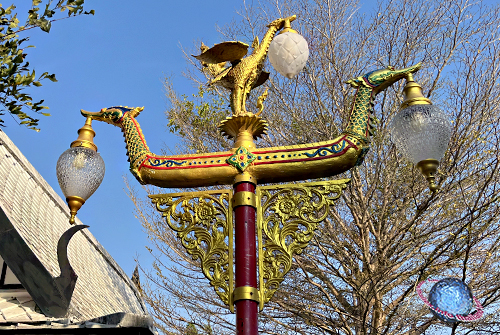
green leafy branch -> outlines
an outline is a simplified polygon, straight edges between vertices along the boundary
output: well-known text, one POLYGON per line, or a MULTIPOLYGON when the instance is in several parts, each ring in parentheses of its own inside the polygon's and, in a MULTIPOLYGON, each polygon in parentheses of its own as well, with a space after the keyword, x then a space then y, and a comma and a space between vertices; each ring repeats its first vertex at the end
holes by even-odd
POLYGON ((24 125, 31 129, 38 131, 38 119, 28 114, 33 112, 40 115, 49 116, 50 114, 41 111, 49 108, 43 105, 44 99, 34 103, 31 96, 23 91, 28 87, 42 87, 41 81, 46 79, 53 82, 57 81, 55 74, 44 73, 37 78, 34 70, 30 70, 30 64, 25 59, 27 55, 25 50, 33 46, 23 46, 29 39, 29 37, 19 39, 18 33, 37 28, 48 33, 51 28, 51 23, 59 19, 55 17, 57 11, 69 13, 67 18, 85 14, 94 14, 94 10, 84 11, 84 0, 61 0, 55 1, 49 0, 41 11, 42 0, 32 0, 32 6, 28 13, 28 17, 24 26, 21 26, 14 5, 4 8, 0 3, 0 126, 4 126, 3 114, 9 113, 20 121, 20 124, 24 125))

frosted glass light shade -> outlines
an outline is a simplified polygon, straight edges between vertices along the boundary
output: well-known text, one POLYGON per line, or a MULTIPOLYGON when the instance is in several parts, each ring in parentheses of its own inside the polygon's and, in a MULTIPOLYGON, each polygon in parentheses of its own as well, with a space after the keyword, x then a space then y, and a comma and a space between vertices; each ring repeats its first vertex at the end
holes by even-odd
POLYGON ((56 167, 57 176, 62 192, 67 198, 73 196, 82 197, 85 201, 94 193, 101 183, 103 179, 105 171, 104 161, 98 153, 93 150, 83 147, 73 147, 65 151, 59 158, 56 167))
POLYGON ((433 105, 421 104, 409 106, 398 113, 392 121, 390 125, 391 138, 400 153, 416 164, 421 161, 429 159, 440 161, 443 157, 448 145, 451 135, 451 124, 446 114, 439 108, 433 105))
POLYGON ((305 67, 309 54, 307 42, 302 36, 297 33, 291 32, 286 32, 281 34, 280 34, 273 39, 269 47, 268 54, 269 60, 272 66, 282 75, 290 79, 299 73, 305 67))

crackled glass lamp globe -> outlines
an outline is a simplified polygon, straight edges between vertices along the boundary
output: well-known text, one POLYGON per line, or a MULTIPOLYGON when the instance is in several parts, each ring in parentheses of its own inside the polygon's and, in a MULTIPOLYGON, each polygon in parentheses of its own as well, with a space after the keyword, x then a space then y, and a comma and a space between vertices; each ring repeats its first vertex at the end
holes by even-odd
POLYGON ((428 181, 430 190, 434 193, 438 188, 435 180, 435 176, 440 161, 443 157, 448 146, 451 134, 451 124, 447 115, 439 108, 433 105, 431 101, 423 96, 421 86, 414 82, 411 73, 407 79, 406 85, 404 89, 405 96, 405 100, 401 106, 400 110, 390 124, 391 138, 400 153, 414 163, 425 176, 428 181))
POLYGON ((71 214, 70 223, 74 225, 76 213, 90 196, 94 193, 101 183, 103 179, 105 171, 104 161, 97 152, 97 148, 93 142, 93 137, 96 135, 91 126, 91 120, 89 117, 84 125, 78 132, 79 136, 77 140, 72 143, 70 148, 59 157, 56 168, 57 177, 62 191, 66 198, 71 214))
POLYGON ((286 21, 283 31, 273 39, 269 47, 268 56, 270 62, 277 72, 290 79, 297 75, 305 66, 309 55, 309 51, 307 42, 303 37, 290 27, 290 21, 286 21))

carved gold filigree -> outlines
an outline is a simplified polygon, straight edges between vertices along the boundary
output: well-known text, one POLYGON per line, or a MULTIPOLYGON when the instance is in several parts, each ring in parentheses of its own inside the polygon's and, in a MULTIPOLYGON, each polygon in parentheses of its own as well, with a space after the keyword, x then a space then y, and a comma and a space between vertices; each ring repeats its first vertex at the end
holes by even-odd
POLYGON ((350 181, 350 179, 343 179, 321 182, 265 186, 257 187, 257 197, 262 202, 257 211, 259 254, 260 309, 262 310, 265 303, 271 299, 291 267, 293 256, 302 252, 312 238, 313 234, 319 223, 325 219, 329 213, 329 208, 340 196, 342 191, 350 181))
POLYGON ((192 256, 193 260, 199 260, 202 271, 209 281, 222 301, 234 312, 233 295, 234 288, 233 281, 233 238, 232 207, 231 203, 232 193, 230 189, 220 191, 214 191, 152 195, 150 197, 164 218, 169 227, 176 232, 177 236, 188 253, 192 256))

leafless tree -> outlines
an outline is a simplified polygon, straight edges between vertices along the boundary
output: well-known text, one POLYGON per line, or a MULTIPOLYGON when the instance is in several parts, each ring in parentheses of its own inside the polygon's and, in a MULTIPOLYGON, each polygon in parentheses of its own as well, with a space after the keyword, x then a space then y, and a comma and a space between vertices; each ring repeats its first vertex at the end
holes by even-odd
MULTIPOLYGON (((294 26, 309 42, 310 56, 306 69, 292 81, 273 73, 268 83, 270 89, 263 116, 270 124, 270 133, 258 144, 264 146, 315 142, 334 138, 347 123, 354 91, 343 83, 357 75, 389 65, 406 67, 421 61, 425 67, 414 76, 424 89, 424 94, 448 113, 453 126, 452 138, 438 174, 439 191, 433 195, 428 192, 426 182, 417 169, 397 152, 390 139, 388 124, 398 111, 402 98, 402 82, 378 96, 375 110, 380 122, 364 164, 338 177, 351 177, 352 182, 322 225, 306 250, 295 258, 294 266, 276 294, 260 315, 260 332, 267 334, 500 334, 499 308, 500 296, 499 156, 500 82, 500 7, 479 1, 459 0, 426 1, 408 0, 381 0, 376 4, 359 4, 356 0, 262 1, 245 3, 235 23, 221 29, 221 39, 251 41, 255 35, 261 36, 266 24, 276 18, 298 14, 294 26), (486 316, 479 321, 450 327, 437 320, 415 294, 416 284, 429 277, 438 279, 451 276, 464 280, 485 307, 486 316)), ((138 205, 138 215, 151 238, 150 251, 158 257, 153 265, 141 264, 146 275, 145 297, 165 334, 184 334, 188 323, 195 326, 199 334, 234 334, 234 318, 219 300, 197 267, 197 263, 187 256, 174 235, 144 199, 133 198, 138 205)), ((170 105, 166 113, 170 129, 181 136, 185 150, 205 152, 229 148, 231 144, 217 133, 216 123, 227 116, 227 92, 206 88, 193 99, 181 99, 167 80, 165 88, 170 105)), ((199 84, 207 82, 197 63, 189 58, 190 66, 185 74, 199 84)))

